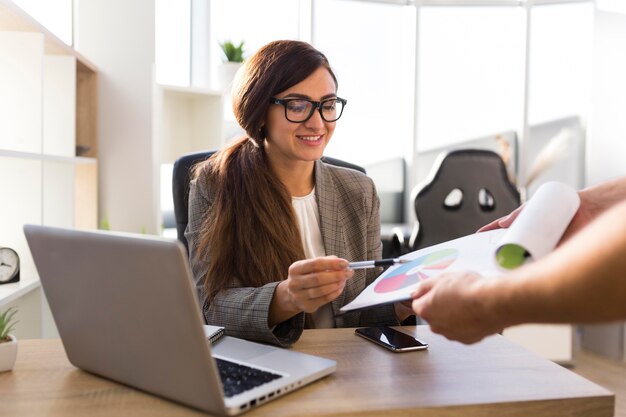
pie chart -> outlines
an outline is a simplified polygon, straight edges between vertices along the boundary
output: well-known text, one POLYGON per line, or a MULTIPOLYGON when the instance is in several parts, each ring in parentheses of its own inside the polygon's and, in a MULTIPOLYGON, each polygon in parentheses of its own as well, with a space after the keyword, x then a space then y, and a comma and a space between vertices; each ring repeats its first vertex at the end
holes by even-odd
POLYGON ((374 287, 375 293, 385 293, 395 291, 416 284, 429 277, 440 273, 454 263, 458 256, 458 250, 454 249, 444 249, 424 255, 405 264, 396 269, 389 275, 380 280, 374 287))

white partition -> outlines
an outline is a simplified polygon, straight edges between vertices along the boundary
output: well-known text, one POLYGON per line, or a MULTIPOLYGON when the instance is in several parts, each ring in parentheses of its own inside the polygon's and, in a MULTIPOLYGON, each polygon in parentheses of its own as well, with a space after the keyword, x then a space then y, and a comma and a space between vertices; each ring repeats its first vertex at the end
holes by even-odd
POLYGON ((42 104, 42 64, 44 48, 44 39, 42 34, 35 33, 0 31, 0 149, 5 149, 24 152, 41 152, 42 104))

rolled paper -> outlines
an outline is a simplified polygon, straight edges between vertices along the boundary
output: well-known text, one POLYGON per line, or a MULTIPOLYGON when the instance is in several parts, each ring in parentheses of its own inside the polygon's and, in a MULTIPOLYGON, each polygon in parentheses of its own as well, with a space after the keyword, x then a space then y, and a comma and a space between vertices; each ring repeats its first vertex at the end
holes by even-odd
POLYGON ((495 254, 497 263, 504 268, 510 269, 520 266, 529 258, 536 260, 546 255, 555 248, 580 205, 580 200, 576 190, 565 184, 557 182, 548 182, 540 186, 504 235, 495 254))

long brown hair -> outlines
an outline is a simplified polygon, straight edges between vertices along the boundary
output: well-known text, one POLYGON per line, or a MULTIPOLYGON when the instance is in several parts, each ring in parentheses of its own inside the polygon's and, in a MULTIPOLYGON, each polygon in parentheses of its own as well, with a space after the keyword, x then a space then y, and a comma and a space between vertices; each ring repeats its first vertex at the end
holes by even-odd
POLYGON ((214 197, 211 209, 205 216, 197 249, 199 255, 211 259, 204 280, 206 293, 211 300, 219 291, 230 286, 234 277, 238 279, 238 286, 258 287, 268 283, 285 279, 290 264, 305 257, 289 192, 271 169, 264 148, 265 130, 264 126, 271 98, 304 80, 320 67, 326 68, 337 83, 326 57, 308 43, 288 40, 269 43, 248 59, 235 80, 232 97, 235 116, 247 135, 220 150, 206 163, 196 169, 197 178, 203 178, 208 182, 197 185, 208 187, 214 197))

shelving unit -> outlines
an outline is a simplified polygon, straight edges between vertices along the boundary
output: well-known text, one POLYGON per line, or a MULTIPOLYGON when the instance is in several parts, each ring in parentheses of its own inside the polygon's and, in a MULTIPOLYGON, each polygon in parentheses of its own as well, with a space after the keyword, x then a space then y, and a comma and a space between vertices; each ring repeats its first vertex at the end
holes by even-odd
POLYGON ((21 282, 0 286, 0 311, 9 306, 18 306, 19 323, 15 331, 17 338, 51 336, 56 332, 40 287, 38 275, 22 230, 23 225, 27 223, 66 227, 97 228, 97 72, 94 65, 59 39, 9 0, 0 0, 0 178, 3 184, 3 195, 0 201, 0 246, 9 246, 20 254, 21 282))
POLYGON ((159 123, 155 130, 161 150, 161 163, 172 163, 181 155, 195 151, 219 147, 223 140, 224 96, 220 91, 216 90, 164 85, 157 85, 154 99, 155 105, 155 119, 159 123))
POLYGON ((172 163, 180 156, 189 153, 202 150, 219 148, 229 139, 244 132, 237 124, 232 113, 229 95, 221 90, 190 87, 183 87, 157 84, 155 88, 154 101, 154 113, 157 124, 155 128, 155 134, 161 150, 161 163, 172 163))

